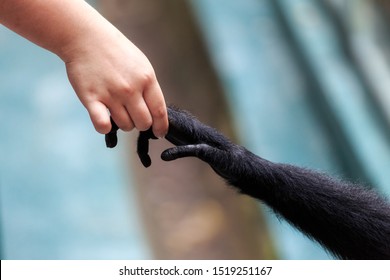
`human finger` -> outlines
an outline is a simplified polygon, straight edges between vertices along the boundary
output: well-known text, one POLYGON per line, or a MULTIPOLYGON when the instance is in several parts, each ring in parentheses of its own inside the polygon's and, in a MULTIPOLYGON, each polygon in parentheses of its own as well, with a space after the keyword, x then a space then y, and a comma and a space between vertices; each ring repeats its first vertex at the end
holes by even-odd
POLYGON ((86 108, 90 116, 90 118, 94 126, 96 131, 102 134, 104 134, 108 133, 111 129, 110 117, 107 111, 107 107, 102 103, 98 101, 94 101, 85 105, 86 108))
POLYGON ((158 137, 162 138, 167 134, 168 130, 168 119, 167 110, 163 94, 159 85, 156 80, 154 83, 145 89, 143 96, 152 118, 152 125, 153 133, 158 137))
POLYGON ((110 113, 112 118, 120 129, 124 131, 130 131, 134 128, 134 124, 127 110, 124 106, 117 104, 119 105, 111 105, 109 108, 110 113))
POLYGON ((128 105, 126 106, 127 110, 131 117, 134 123, 134 126, 140 131, 145 131, 149 129, 152 125, 152 117, 148 108, 145 102, 142 98, 140 98, 136 101, 128 102, 128 105))

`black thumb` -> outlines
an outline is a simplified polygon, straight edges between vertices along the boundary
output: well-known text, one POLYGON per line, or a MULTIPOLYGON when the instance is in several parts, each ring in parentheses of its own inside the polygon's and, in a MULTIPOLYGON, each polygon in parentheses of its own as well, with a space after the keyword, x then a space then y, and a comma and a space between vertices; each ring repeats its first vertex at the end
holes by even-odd
POLYGON ((171 161, 179 158, 188 157, 196 157, 212 165, 215 163, 215 159, 221 156, 222 151, 207 144, 196 144, 190 145, 179 146, 168 149, 164 151, 161 155, 162 160, 167 161, 171 161))

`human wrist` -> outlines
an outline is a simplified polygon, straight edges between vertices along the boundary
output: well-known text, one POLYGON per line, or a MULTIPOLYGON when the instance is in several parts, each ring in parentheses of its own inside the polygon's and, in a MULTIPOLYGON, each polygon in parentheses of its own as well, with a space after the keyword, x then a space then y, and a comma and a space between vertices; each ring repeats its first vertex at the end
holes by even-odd
POLYGON ((73 27, 69 27, 73 32, 65 32, 64 36, 54 45, 51 51, 61 58, 65 63, 73 61, 79 57, 85 56, 102 47, 107 42, 114 42, 122 37, 124 37, 122 33, 94 9, 85 2, 84 16, 78 17, 83 19, 72 23, 73 27))

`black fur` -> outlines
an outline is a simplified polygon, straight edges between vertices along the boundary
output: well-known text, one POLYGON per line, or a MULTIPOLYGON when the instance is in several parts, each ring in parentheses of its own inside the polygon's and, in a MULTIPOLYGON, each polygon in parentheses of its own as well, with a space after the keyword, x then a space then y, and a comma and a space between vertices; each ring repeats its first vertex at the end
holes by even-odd
MULTIPOLYGON (((326 175, 306 169, 290 165, 274 163, 255 155, 243 147, 233 143, 217 131, 199 121, 187 112, 169 106, 168 110, 169 120, 169 130, 166 139, 177 146, 163 152, 161 156, 163 160, 169 161, 184 157, 197 157, 206 162, 222 177, 231 185, 235 187, 241 192, 263 201, 277 213, 303 232, 308 236, 316 240, 335 256, 342 259, 390 259, 390 203, 373 191, 363 187, 334 179, 326 175)), ((137 151, 142 162, 146 167, 150 165, 151 161, 148 155, 148 139, 155 138, 152 131, 140 132, 137 151)))

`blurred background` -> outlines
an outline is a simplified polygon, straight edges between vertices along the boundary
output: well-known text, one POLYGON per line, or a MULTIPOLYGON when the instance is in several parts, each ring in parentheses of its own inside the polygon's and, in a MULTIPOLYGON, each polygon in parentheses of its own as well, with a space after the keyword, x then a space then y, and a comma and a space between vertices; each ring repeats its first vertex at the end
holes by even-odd
MULTIPOLYGON (((153 64, 167 101, 189 110, 202 121, 216 128, 257 154, 272 161, 290 163, 322 171, 375 188, 390 198, 390 5, 388 1, 370 0, 172 0, 168 1, 100 0, 90 2, 144 52, 153 64)), ((170 144, 165 141, 154 141, 151 145, 152 166, 146 171, 138 161, 135 151, 136 132, 119 133, 119 145, 114 149, 105 149, 104 136, 95 133, 86 111, 76 97, 67 79, 63 63, 55 56, 0 26, 0 246, 2 259, 332 259, 323 249, 274 215, 270 209, 252 199, 238 194, 224 183, 206 164, 194 159, 165 163, 158 158, 161 151, 170 144)))

